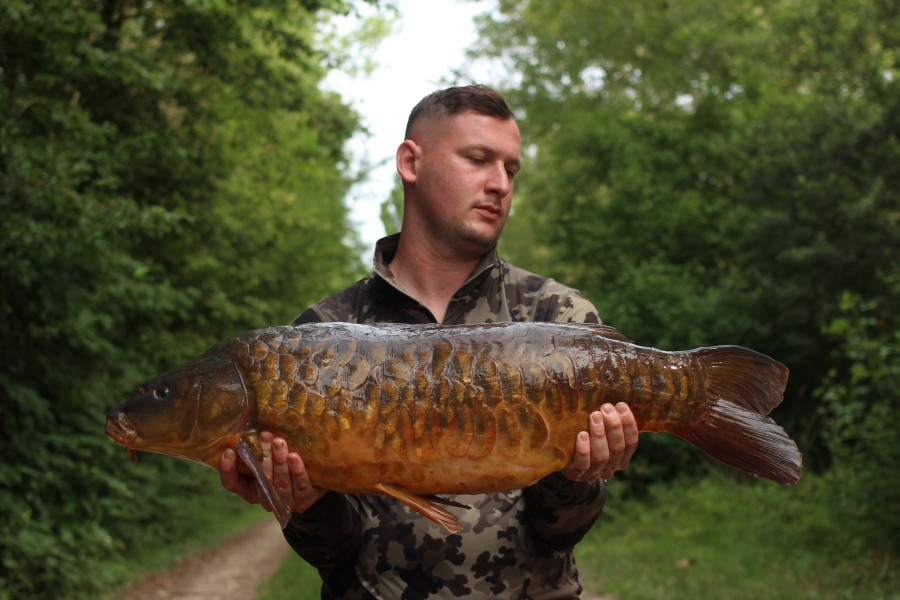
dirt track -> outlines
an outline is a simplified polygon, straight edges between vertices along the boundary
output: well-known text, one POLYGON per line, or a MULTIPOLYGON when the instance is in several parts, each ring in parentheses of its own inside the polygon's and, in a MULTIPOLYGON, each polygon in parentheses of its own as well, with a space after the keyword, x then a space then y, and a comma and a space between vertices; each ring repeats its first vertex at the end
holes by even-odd
POLYGON ((128 588, 118 597, 122 600, 249 600, 255 597, 258 586, 270 576, 290 549, 283 537, 277 522, 273 519, 266 520, 235 536, 220 545, 179 561, 170 569, 164 572, 151 574, 128 588))

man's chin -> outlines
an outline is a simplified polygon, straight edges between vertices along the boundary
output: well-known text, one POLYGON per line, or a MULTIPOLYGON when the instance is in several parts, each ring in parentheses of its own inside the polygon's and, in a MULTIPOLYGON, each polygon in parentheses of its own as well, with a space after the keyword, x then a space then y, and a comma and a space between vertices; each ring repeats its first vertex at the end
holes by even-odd
POLYGON ((493 249, 497 244, 501 231, 494 227, 487 227, 482 223, 475 224, 469 223, 463 226, 449 227, 434 231, 434 239, 450 253, 459 258, 470 260, 479 259, 493 249))
POLYGON ((473 242, 477 242, 489 248, 495 246, 503 230, 505 223, 505 219, 487 223, 487 222, 476 223, 466 232, 473 242))
POLYGON ((494 250, 496 246, 496 240, 492 243, 483 242, 478 244, 472 243, 465 246, 460 246, 459 249, 460 253, 470 260, 478 260, 494 250))

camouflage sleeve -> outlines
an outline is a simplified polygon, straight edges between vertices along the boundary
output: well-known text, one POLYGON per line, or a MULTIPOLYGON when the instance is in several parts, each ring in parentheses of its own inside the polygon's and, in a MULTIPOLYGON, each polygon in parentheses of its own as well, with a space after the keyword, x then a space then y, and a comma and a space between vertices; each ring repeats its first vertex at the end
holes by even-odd
POLYGON ((560 308, 560 312, 555 321, 559 322, 578 323, 601 323, 598 311, 592 303, 578 292, 574 291, 563 297, 560 308))
POLYGON ((292 321, 291 325, 300 325, 310 323, 316 323, 324 321, 313 307, 309 307, 292 321))
POLYGON ((304 513, 293 513, 291 520, 283 532, 286 540, 296 553, 317 569, 332 569, 356 558, 361 542, 361 520, 355 499, 351 496, 334 492, 329 492, 304 513))
POLYGON ((598 312, 594 305, 578 291, 560 284, 554 280, 548 278, 545 282, 535 307, 532 320, 537 321, 572 323, 601 323, 598 312))
POLYGON ((601 513, 605 502, 605 488, 601 480, 592 483, 574 482, 557 471, 524 490, 529 522, 536 534, 553 549, 559 551, 567 551, 576 545, 590 529, 601 513))

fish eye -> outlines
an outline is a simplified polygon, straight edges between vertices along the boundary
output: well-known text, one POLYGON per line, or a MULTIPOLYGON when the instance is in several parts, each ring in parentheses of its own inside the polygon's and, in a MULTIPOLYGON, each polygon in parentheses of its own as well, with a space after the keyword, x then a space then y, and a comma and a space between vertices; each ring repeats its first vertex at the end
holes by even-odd
POLYGON ((169 390, 167 386, 163 386, 154 390, 154 394, 155 398, 160 399, 164 399, 169 395, 169 390))
POLYGON ((137 394, 140 395, 144 395, 146 392, 146 388, 143 387, 139 387, 137 391, 137 394))

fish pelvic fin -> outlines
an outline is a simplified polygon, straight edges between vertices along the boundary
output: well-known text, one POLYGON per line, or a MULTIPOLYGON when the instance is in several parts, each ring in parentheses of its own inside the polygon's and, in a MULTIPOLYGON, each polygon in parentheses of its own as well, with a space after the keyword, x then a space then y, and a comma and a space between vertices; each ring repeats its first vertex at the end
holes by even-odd
POLYGON ((273 508, 273 512, 282 528, 286 528, 291 518, 291 509, 279 494, 270 481, 264 474, 261 466, 258 461, 250 443, 242 437, 235 443, 235 451, 240 458, 253 474, 260 486, 266 499, 273 508))
POLYGON ((705 408, 687 429, 674 432, 724 464, 754 475, 766 478, 782 485, 793 485, 798 482, 802 471, 802 456, 794 440, 767 415, 781 403, 788 376, 788 369, 777 361, 755 351, 736 346, 722 346, 692 350, 704 373, 707 403, 705 408))
MULTIPOLYGON (((442 526, 450 533, 457 533, 462 529, 462 525, 458 518, 445 509, 437 505, 434 497, 424 497, 413 494, 389 484, 378 483, 374 487, 377 491, 390 496, 402 502, 417 512, 442 526)), ((456 506, 466 506, 440 497, 438 501, 456 506)))

